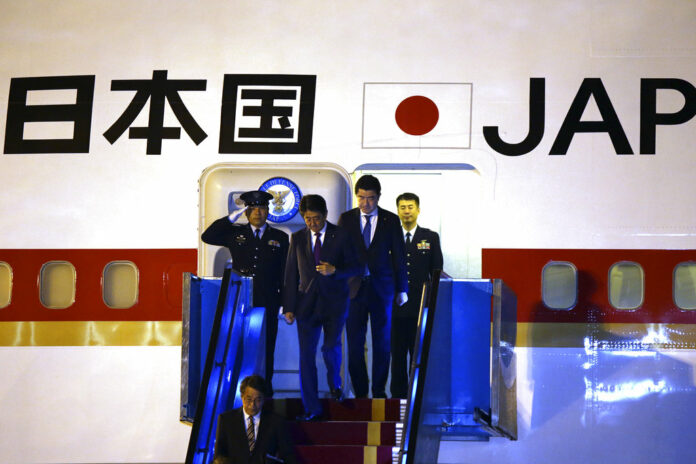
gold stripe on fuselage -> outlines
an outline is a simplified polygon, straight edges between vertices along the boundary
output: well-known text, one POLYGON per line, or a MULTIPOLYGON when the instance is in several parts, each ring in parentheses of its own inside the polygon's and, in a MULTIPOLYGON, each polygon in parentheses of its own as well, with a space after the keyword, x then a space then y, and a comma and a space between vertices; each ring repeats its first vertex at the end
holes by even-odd
POLYGON ((515 346, 519 347, 580 348, 588 348, 612 350, 673 349, 696 349, 696 324, 656 324, 598 323, 518 323, 515 346))
POLYGON ((181 346, 182 325, 181 321, 21 321, 19 322, 0 322, 0 346, 181 346))
MULTIPOLYGON (((177 346, 181 344, 182 325, 180 321, 23 321, 19 322, 0 322, 0 346, 177 346)), ((590 324, 584 323, 517 323, 516 347, 561 348, 577 348, 590 347, 613 350, 662 349, 696 349, 696 324, 635 324, 613 323, 590 324)))

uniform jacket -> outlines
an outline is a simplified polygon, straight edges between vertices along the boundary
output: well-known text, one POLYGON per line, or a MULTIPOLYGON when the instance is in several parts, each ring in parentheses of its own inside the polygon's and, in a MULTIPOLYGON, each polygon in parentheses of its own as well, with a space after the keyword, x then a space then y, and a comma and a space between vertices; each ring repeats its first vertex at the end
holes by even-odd
POLYGON ((312 245, 312 231, 306 228, 292 234, 285 275, 285 284, 283 302, 284 312, 293 312, 298 319, 302 320, 317 316, 325 316, 338 315, 345 311, 349 293, 348 278, 357 275, 362 271, 351 241, 346 231, 333 224, 327 222, 326 232, 322 242, 320 259, 333 265, 336 269, 335 273, 329 276, 323 276, 316 271, 312 245), (321 315, 314 312, 321 311, 321 315), (316 304, 320 298, 320 304, 316 304))
POLYGON ((408 302, 400 308, 394 307, 393 317, 417 317, 420 306, 423 283, 429 281, 434 270, 441 270, 443 265, 443 257, 440 245, 439 235, 429 229, 417 226, 411 238, 411 244, 406 247, 406 256, 408 283, 408 302))
POLYGON ((244 275, 253 276, 253 295, 254 305, 275 308, 279 307, 281 303, 281 292, 288 247, 288 235, 283 231, 273 228, 268 223, 259 244, 254 236, 250 224, 240 225, 231 223, 226 216, 215 221, 206 229, 201 238, 205 243, 227 247, 231 254, 234 269, 244 275))
POLYGON ((262 411, 259 428, 254 449, 250 454, 242 408, 237 408, 223 413, 219 415, 215 448, 215 462, 221 462, 227 464, 260 464, 274 461, 265 459, 267 454, 280 458, 287 464, 295 464, 294 450, 289 437, 284 419, 269 411, 262 411))
MULTIPOLYGON (((338 224, 347 230, 357 251, 360 263, 367 266, 376 291, 385 299, 391 299, 395 293, 407 292, 408 288, 406 269, 405 250, 400 221, 397 215, 378 207, 378 217, 375 233, 370 245, 369 249, 365 247, 361 230, 361 213, 358 207, 345 212, 340 216, 338 224)), ((360 286, 360 276, 350 279, 351 298, 356 295, 360 286)))

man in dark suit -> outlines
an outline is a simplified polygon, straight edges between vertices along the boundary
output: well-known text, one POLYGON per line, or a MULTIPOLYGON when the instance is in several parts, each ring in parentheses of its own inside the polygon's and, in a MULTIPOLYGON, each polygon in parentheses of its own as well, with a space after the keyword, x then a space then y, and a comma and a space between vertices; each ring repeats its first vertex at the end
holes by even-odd
POLYGON ((369 385, 365 356, 365 346, 368 317, 370 319, 372 339, 372 394, 374 398, 385 398, 390 358, 391 313, 393 301, 399 306, 406 303, 408 286, 406 270, 405 250, 398 216, 377 206, 382 187, 376 176, 364 175, 356 182, 355 191, 359 206, 340 215, 339 224, 347 230, 357 250, 360 262, 363 267, 363 276, 351 279, 351 301, 346 327, 348 342, 349 370, 356 398, 367 397, 369 385))
POLYGON ((244 275, 253 277, 253 304, 257 307, 265 307, 266 319, 266 357, 265 371, 269 396, 273 395, 272 382, 275 346, 278 328, 278 315, 281 302, 281 292, 288 247, 288 236, 285 232, 271 227, 266 221, 268 214, 268 202, 273 199, 271 194, 261 191, 250 191, 239 196, 245 204, 244 209, 214 221, 204 232, 201 237, 205 243, 227 247, 231 253, 233 269, 244 275), (248 224, 240 225, 235 223, 243 212, 247 218, 248 224))
POLYGON ((397 211, 402 227, 403 239, 405 244, 408 281, 408 302, 400 307, 394 307, 392 312, 391 355, 391 384, 390 389, 393 398, 406 398, 408 385, 408 368, 409 364, 407 358, 412 359, 416 335, 423 284, 431 279, 432 271, 441 270, 443 265, 443 257, 440 245, 439 235, 435 232, 417 225, 417 219, 420 212, 419 205, 419 197, 412 193, 403 193, 396 198, 397 211))
POLYGON ((322 329, 324 334, 322 352, 327 371, 327 378, 332 397, 340 402, 344 397, 340 375, 341 357, 341 336, 347 315, 349 295, 348 278, 357 275, 361 269, 347 233, 340 228, 326 221, 327 211, 325 200, 320 195, 305 195, 300 202, 300 211, 307 227, 292 234, 286 269, 283 307, 286 320, 290 324, 297 318, 297 323, 300 357, 300 373, 301 393, 305 414, 297 419, 304 420, 316 420, 320 418, 322 410, 318 396, 316 351, 322 329))
POLYGON ((295 464, 294 450, 283 418, 269 411, 262 410, 265 397, 266 386, 263 378, 258 375, 252 375, 243 379, 240 385, 243 407, 224 412, 219 416, 216 437, 214 459, 214 464, 260 464, 280 460, 288 464, 295 464))

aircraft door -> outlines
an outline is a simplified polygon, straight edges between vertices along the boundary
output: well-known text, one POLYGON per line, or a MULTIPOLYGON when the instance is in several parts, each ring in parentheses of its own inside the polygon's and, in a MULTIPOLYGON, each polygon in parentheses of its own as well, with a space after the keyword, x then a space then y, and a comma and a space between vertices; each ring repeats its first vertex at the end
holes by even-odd
MULTIPOLYGON (((309 193, 322 195, 327 202, 329 222, 336 223, 341 212, 350 207, 351 201, 350 180, 348 174, 340 167, 332 164, 264 163, 222 163, 211 166, 204 171, 199 181, 199 236, 215 220, 243 207, 239 197, 243 192, 260 189, 279 193, 283 197, 270 209, 268 221, 272 227, 285 231, 289 235, 304 227, 304 222, 297 209, 299 205, 299 195, 309 193)), ((199 241, 198 268, 198 276, 222 276, 225 262, 231 257, 227 248, 208 245, 199 241)), ((242 216, 238 219, 237 224, 247 224, 246 217, 242 216)))
MULTIPOLYGON (((199 235, 214 221, 242 207, 238 196, 247 191, 262 189, 285 195, 270 210, 280 217, 274 221, 273 214, 269 214, 269 224, 290 234, 304 227, 304 219, 293 208, 303 194, 321 194, 327 201, 329 221, 336 223, 341 213, 353 207, 353 185, 362 174, 373 174, 379 178, 382 188, 379 206, 396 213, 395 197, 404 192, 411 192, 419 195, 421 211, 417 224, 439 232, 444 258, 444 271, 454 278, 478 278, 481 274, 481 248, 477 232, 484 189, 481 175, 473 166, 466 164, 377 164, 361 165, 350 175, 338 165, 323 163, 221 163, 204 170, 199 183, 199 235)), ((296 328, 281 322, 276 343, 275 366, 273 385, 277 397, 299 396, 299 367, 296 328)), ((209 245, 199 241, 198 276, 222 276, 225 262, 231 257, 227 248, 209 245)), ((317 361, 320 396, 328 391, 324 364, 318 352, 317 361)), ((345 344, 343 369, 344 385, 349 385, 345 344)), ((243 224, 248 221, 242 215, 236 223, 243 224)), ((368 331, 367 349, 371 351, 371 342, 368 331)))
MULTIPOLYGON (((483 197, 483 185, 479 171, 469 164, 368 164, 359 166, 352 174, 353 184, 363 175, 370 174, 379 178, 381 189, 379 207, 397 213, 396 197, 405 192, 415 193, 419 197, 420 213, 417 224, 439 233, 444 260, 444 271, 452 277, 461 278, 479 278, 481 274, 481 247, 477 239, 477 224, 481 223, 479 210, 483 197)), ((367 372, 372 372, 372 345, 371 328, 368 327, 366 341, 367 372)), ((391 372, 386 386, 391 385, 391 372)))
POLYGON ((439 233, 444 259, 444 272, 455 278, 481 278, 481 248, 478 231, 478 225, 481 221, 481 206, 484 194, 482 176, 476 168, 468 164, 366 164, 358 167, 352 174, 354 184, 362 175, 372 174, 380 180, 382 191, 378 206, 393 212, 397 212, 395 200, 401 193, 408 192, 415 193, 420 199, 420 213, 417 224, 439 233))
MULTIPOLYGON (((340 214, 351 207, 351 186, 349 174, 337 165, 323 163, 220 163, 207 168, 199 180, 199 236, 212 222, 244 207, 239 197, 243 192, 254 190, 264 190, 276 196, 269 207, 268 223, 273 227, 284 231, 289 235, 306 226, 298 210, 300 197, 305 194, 320 194, 327 202, 329 222, 336 223, 340 214)), ((273 386, 275 397, 299 397, 299 358, 296 325, 287 325, 282 319, 278 325, 274 365, 273 386)), ((230 251, 226 248, 206 244, 199 240, 198 276, 222 276, 226 262, 230 259, 230 251)), ((326 371, 321 354, 318 349, 317 364, 320 396, 329 391, 326 379, 326 371)), ((246 224, 247 218, 243 215, 235 223, 246 224)), ((344 363, 343 377, 347 380, 347 364, 344 363)))

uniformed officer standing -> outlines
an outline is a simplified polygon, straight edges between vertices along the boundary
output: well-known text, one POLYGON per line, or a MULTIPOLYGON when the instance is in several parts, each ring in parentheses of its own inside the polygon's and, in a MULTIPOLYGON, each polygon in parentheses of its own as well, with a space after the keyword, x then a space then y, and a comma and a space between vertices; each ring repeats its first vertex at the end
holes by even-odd
POLYGON ((417 225, 417 219, 420 212, 419 205, 419 197, 415 194, 406 192, 398 196, 396 202, 398 215, 402 225, 402 229, 406 250, 406 258, 408 281, 408 302, 402 306, 394 305, 392 313, 392 323, 391 346, 392 351, 391 376, 391 393, 393 398, 406 398, 408 385, 408 368, 407 353, 412 359, 416 335, 423 283, 429 281, 434 270, 442 269, 443 263, 443 257, 440 245, 439 235, 435 232, 417 225))
POLYGON ((273 199, 271 194, 261 191, 249 191, 240 196, 246 207, 239 211, 216 220, 206 229, 201 238, 205 243, 227 247, 231 253, 233 269, 244 275, 253 277, 253 306, 266 308, 266 375, 268 390, 268 396, 272 396, 273 392, 271 381, 273 373, 275 344, 278 328, 278 314, 281 303, 281 291, 288 249, 289 238, 285 232, 271 227, 266 221, 269 211, 268 202, 273 199), (240 225, 235 223, 243 212, 248 220, 248 224, 240 225))

